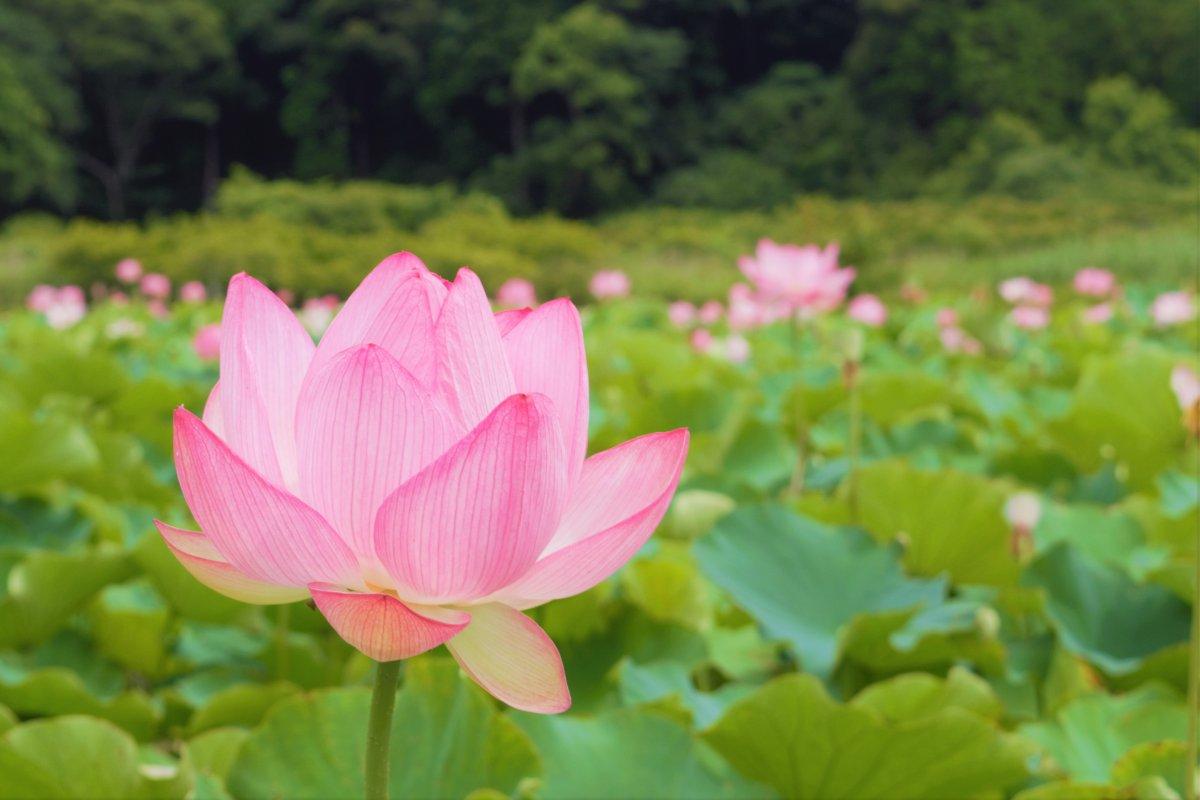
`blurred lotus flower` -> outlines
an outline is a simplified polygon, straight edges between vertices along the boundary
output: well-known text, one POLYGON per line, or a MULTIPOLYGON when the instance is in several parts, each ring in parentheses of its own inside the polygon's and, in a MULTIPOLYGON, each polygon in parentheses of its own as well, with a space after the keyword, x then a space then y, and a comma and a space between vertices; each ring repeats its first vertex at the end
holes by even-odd
POLYGON ((146 307, 149 313, 154 317, 160 319, 166 319, 169 315, 169 310, 164 300, 157 298, 152 298, 147 301, 146 307))
POLYGON ((739 334, 735 333, 727 337, 724 342, 724 356, 730 362, 736 364, 741 364, 748 360, 750 353, 750 345, 746 338, 739 334))
POLYGON ((631 288, 630 280, 624 272, 617 270, 600 270, 593 275, 589 285, 590 291, 595 298, 599 300, 614 298, 622 298, 629 295, 631 288))
POLYGON ((334 295, 325 295, 320 297, 306 300, 299 313, 300 320, 304 328, 313 336, 321 336, 332 321, 340 304, 339 298, 334 295))
POLYGON ((1085 296, 1104 297, 1111 295, 1116 288, 1116 280, 1114 274, 1108 270, 1092 267, 1077 270, 1073 280, 1073 286, 1076 292, 1085 296))
POLYGON ((26 299, 26 307, 31 310, 42 314, 58 300, 58 291, 57 287, 42 284, 38 284, 31 290, 26 299))
POLYGON ((121 317, 109 323, 105 328, 106 335, 111 339, 123 339, 140 337, 144 332, 144 326, 141 322, 125 317, 121 317))
POLYGON ((37 285, 30 293, 25 302, 28 308, 41 314, 50 327, 61 330, 72 326, 82 320, 87 311, 86 295, 80 286, 70 285, 58 288, 46 285, 37 285))
POLYGON ((696 321, 697 313, 697 309, 692 303, 685 301, 676 301, 669 304, 667 311, 669 321, 674 326, 678 328, 688 328, 696 321))
POLYGON ((1200 375, 1185 365, 1178 365, 1172 371, 1170 378, 1171 387, 1176 397, 1182 412, 1183 424, 1192 436, 1200 438, 1200 375))
POLYGON ((704 303, 699 309, 697 313, 697 318, 700 324, 708 326, 715 324, 720 320, 724 313, 724 309, 721 303, 715 300, 711 300, 704 303))
POLYGON ((118 280, 127 284, 132 284, 137 282, 143 276, 143 269, 142 264, 138 260, 131 258, 126 258, 121 260, 116 264, 114 272, 118 280))
POLYGON ((658 525, 674 493, 688 448, 686 429, 645 435, 585 459, 589 408, 584 345, 578 312, 566 298, 529 310, 493 313, 480 280, 464 268, 451 285, 407 253, 391 256, 365 277, 316 346, 289 309, 261 284, 242 273, 230 280, 221 327, 220 377, 200 419, 181 407, 175 414, 175 462, 183 494, 202 532, 157 525, 175 555, 199 580, 229 596, 255 603, 283 603, 310 598, 344 640, 378 662, 407 658, 445 643, 469 676, 496 697, 517 708, 546 714, 565 710, 571 702, 557 647, 524 609, 587 590, 610 575, 637 551, 658 525))
POLYGON ((203 360, 215 360, 219 357, 220 351, 221 327, 219 323, 212 323, 203 326, 196 331, 192 341, 193 348, 198 357, 203 360))
POLYGON ((1025 277, 1019 277, 1006 280, 1000 284, 999 291, 1002 298, 1011 304, 1041 307, 1047 307, 1053 303, 1053 291, 1051 287, 1037 282, 1025 277))
POLYGON ((852 299, 847 308, 847 314, 850 318, 870 327, 880 327, 886 322, 888 314, 886 307, 878 297, 872 294, 861 294, 852 299))
POLYGON ((198 281, 188 281, 180 287, 179 295, 181 300, 186 303, 203 303, 207 298, 207 292, 204 284, 198 281))
POLYGON ((162 300, 170 296, 171 288, 171 282, 166 276, 158 273, 147 273, 140 279, 139 288, 142 294, 147 297, 162 300))
POLYGON ((108 300, 111 304, 119 306, 126 305, 128 302, 128 295, 121 291, 114 291, 108 295, 108 300))
POLYGON ((982 344, 957 326, 950 326, 940 329, 939 337, 944 349, 951 353, 961 353, 974 356, 982 353, 982 344))
POLYGON ((529 280, 517 277, 509 279, 502 283, 496 294, 497 304, 501 309, 531 308, 537 305, 535 286, 529 280))
POLYGON ((1150 310, 1152 318, 1158 327, 1168 327, 1189 322, 1196 318, 1197 312, 1194 299, 1189 293, 1182 291, 1165 292, 1154 299, 1150 310))
POLYGON ((1093 324, 1104 324, 1112 319, 1114 311, 1111 302, 1104 302, 1090 306, 1083 310, 1081 316, 1086 323, 1093 324))
POLYGON ((952 308, 945 307, 938 310, 936 316, 936 323, 939 328, 957 327, 959 323, 959 316, 957 311, 952 308))
POLYGON ((1016 306, 1010 313, 1010 319, 1015 326, 1027 330, 1039 330, 1045 328, 1049 323, 1049 313, 1045 308, 1036 306, 1016 306))
POLYGON ((728 321, 730 328, 736 331, 750 329, 764 323, 761 306, 754 296, 752 288, 745 284, 739 283, 730 288, 728 299, 728 321))
POLYGON ((763 238, 758 244, 754 256, 744 256, 739 259, 739 268, 756 288, 762 301, 782 303, 788 312, 819 313, 830 311, 842 302, 855 276, 854 268, 838 268, 839 247, 835 242, 822 249, 815 245, 801 246, 775 243, 763 238))
POLYGON ((1022 559, 1031 555, 1033 548, 1033 540, 1032 535, 1042 515, 1042 501, 1038 495, 1029 491, 1020 491, 1009 497, 1004 506, 1003 513, 1012 530, 1010 545, 1013 556, 1022 559))
POLYGON ((691 345, 696 352, 708 354, 712 351, 715 341, 714 337, 710 330, 703 328, 698 328, 692 332, 690 339, 691 345))
POLYGON ((286 288, 280 288, 275 291, 276 296, 286 305, 290 306, 294 305, 296 299, 295 292, 286 288))

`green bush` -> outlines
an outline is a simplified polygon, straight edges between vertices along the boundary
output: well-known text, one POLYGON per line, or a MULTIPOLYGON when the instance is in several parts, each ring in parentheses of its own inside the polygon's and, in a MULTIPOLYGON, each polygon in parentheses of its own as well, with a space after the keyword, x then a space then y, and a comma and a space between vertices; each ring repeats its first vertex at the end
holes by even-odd
POLYGON ((1172 106, 1165 96, 1156 90, 1139 88, 1127 75, 1096 81, 1088 88, 1083 115, 1086 135, 1091 146, 1101 157, 1113 164, 1124 168, 1145 170, 1159 179, 1181 183, 1194 182, 1200 172, 1200 134, 1181 125, 1172 106))

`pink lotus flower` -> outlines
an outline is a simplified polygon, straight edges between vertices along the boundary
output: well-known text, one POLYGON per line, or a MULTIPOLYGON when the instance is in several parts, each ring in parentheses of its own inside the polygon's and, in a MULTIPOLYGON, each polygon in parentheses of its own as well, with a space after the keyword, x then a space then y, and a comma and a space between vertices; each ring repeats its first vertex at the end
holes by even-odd
POLYGON ((161 300, 169 297, 171 289, 171 282, 166 276, 158 273, 147 273, 140 279, 139 288, 142 294, 147 297, 161 300))
POLYGON ((1051 287, 1037 282, 1025 277, 1019 277, 1006 280, 1000 284, 999 291, 1002 298, 1011 304, 1041 307, 1047 307, 1053 303, 1053 291, 1051 287))
POLYGON ((714 337, 710 330, 703 328, 697 328, 692 333, 690 340, 692 348, 697 352, 706 354, 712 351, 715 341, 714 337))
POLYGON ((617 270, 600 270, 593 275, 589 285, 589 290, 596 299, 601 300, 626 297, 630 294, 631 286, 630 280, 624 272, 617 270))
POLYGON ((751 354, 750 345, 746 338, 739 334, 732 334, 725 339, 724 346, 724 356, 730 363, 739 364, 746 362, 751 354))
POLYGON ((1154 299, 1150 310, 1152 318, 1157 326, 1161 328, 1186 323, 1196 318, 1197 312, 1194 300, 1189 293, 1181 291, 1165 292, 1154 299))
POLYGON ((114 291, 109 295, 108 299, 111 304, 119 306, 127 305, 128 301, 128 296, 123 291, 114 291))
POLYGON ((501 309, 531 308, 537 305, 536 292, 534 285, 528 280, 521 278, 510 278, 500 285, 496 295, 497 304, 501 309))
POLYGON ((888 314, 886 307, 878 297, 872 294, 861 294, 852 299, 847 308, 847 316, 869 327, 880 327, 886 322, 888 314))
POLYGON ((317 346, 276 295, 244 273, 231 279, 223 315, 220 378, 206 404, 203 421, 181 407, 175 412, 175 461, 183 494, 202 532, 192 532, 157 523, 169 547, 195 577, 229 596, 255 603, 283 603, 310 598, 344 640, 378 662, 404 659, 445 643, 470 677, 495 696, 516 708, 545 713, 561 712, 571 703, 558 648, 523 610, 589 589, 622 566, 652 534, 672 498, 689 444, 686 429, 648 434, 585 459, 589 408, 584 344, 578 312, 568 299, 494 315, 476 274, 463 268, 452 285, 427 270, 416 257, 402 252, 383 261, 349 298, 317 346))
POLYGON ((948 353, 961 353, 974 356, 983 353, 982 344, 962 329, 956 326, 950 326, 940 329, 939 337, 943 347, 948 353))
POLYGON ((939 328, 945 328, 956 327, 959 323, 959 316, 956 310, 952 308, 945 307, 938 310, 936 317, 936 323, 939 328))
POLYGON ((1049 313, 1045 308, 1036 306, 1016 306, 1010 313, 1010 319, 1015 326, 1027 330, 1039 330, 1045 328, 1049 323, 1049 313))
POLYGON ((152 298, 147 301, 146 307, 151 316, 160 319, 166 319, 169 315, 169 310, 164 300, 157 298, 152 298))
POLYGON ((1177 399, 1181 409, 1188 411, 1200 403, 1200 375, 1185 365, 1177 365, 1172 371, 1170 378, 1170 385, 1177 399))
POLYGON ((1073 286, 1076 292, 1082 295, 1096 297, 1106 297, 1112 294, 1116 287, 1116 280, 1114 274, 1108 270, 1092 267, 1077 270, 1073 280, 1073 286))
POLYGON ((685 301, 676 301, 669 304, 667 311, 669 321, 674 326, 678 328, 685 328, 689 327, 696 321, 697 311, 696 307, 692 303, 685 301))
POLYGON ((1029 491, 1019 491, 1008 498, 1003 509, 1004 516, 1010 527, 1010 550, 1013 556, 1020 559, 1028 558, 1034 548, 1033 533, 1042 515, 1042 501, 1038 495, 1029 491))
POLYGON ((762 300, 782 302, 788 311, 818 313, 830 311, 841 303, 855 275, 854 268, 838 268, 839 247, 835 242, 822 249, 814 245, 799 246, 778 244, 763 238, 758 244, 754 256, 744 256, 739 259, 739 268, 757 289, 762 300))
POLYGON ((203 326, 196 331, 192 341, 193 348, 199 358, 203 360, 215 360, 219 357, 220 351, 221 327, 217 322, 203 326))
POLYGON ((30 293, 25 302, 28 308, 41 314, 49 326, 58 330, 66 329, 78 323, 86 315, 87 309, 86 296, 82 288, 76 285, 69 285, 60 288, 46 285, 38 285, 30 293))
POLYGON ((303 326, 312 336, 321 336, 332 321, 340 304, 339 298, 334 295, 325 295, 317 298, 311 298, 305 301, 299 313, 299 318, 303 326))
POLYGON ((204 284, 198 281, 189 281, 181 285, 179 295, 181 300, 186 303, 203 303, 207 298, 207 292, 204 284))
POLYGON ((293 306, 296 299, 295 292, 287 288, 281 288, 276 290, 275 294, 286 306, 293 306))
POLYGON ((1086 323, 1091 324, 1104 324, 1111 320, 1114 312, 1111 302, 1104 302, 1090 306, 1083 311, 1081 316, 1086 323))
POLYGON ((126 258, 119 261, 116 265, 114 271, 118 280, 127 284, 132 284, 138 281, 142 277, 143 271, 142 264, 136 259, 130 258, 126 258))
POLYGON ((697 318, 700 324, 708 326, 715 324, 720 320, 724 313, 724 309, 721 303, 715 300, 711 300, 704 303, 699 309, 697 313, 697 318))

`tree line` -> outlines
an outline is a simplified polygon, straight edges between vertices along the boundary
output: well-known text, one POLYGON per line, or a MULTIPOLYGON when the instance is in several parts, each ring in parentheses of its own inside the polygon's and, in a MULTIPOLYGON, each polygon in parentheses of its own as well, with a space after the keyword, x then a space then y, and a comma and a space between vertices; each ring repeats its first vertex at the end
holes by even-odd
POLYGON ((1102 163, 1168 181, 1194 180, 1200 105, 1200 6, 1193 0, 647 0, 445 0, 6 0, 0 7, 0 214, 33 208, 121 219, 201 207, 236 164, 269 178, 334 179, 368 178, 405 183, 444 183, 491 192, 518 214, 546 210, 583 217, 646 201, 737 208, 764 206, 800 192, 887 197, 929 191, 1036 191, 1102 163))

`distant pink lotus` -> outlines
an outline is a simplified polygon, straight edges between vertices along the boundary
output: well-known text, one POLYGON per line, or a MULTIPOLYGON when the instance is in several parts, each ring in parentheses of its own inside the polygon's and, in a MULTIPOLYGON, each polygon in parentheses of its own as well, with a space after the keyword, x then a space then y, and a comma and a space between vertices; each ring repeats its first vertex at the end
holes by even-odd
POLYGON ((879 327, 886 323, 888 315, 887 308, 879 298, 872 294, 862 294, 854 297, 847 306, 847 316, 869 327, 879 327))
POLYGON ((1109 297, 1116 288, 1116 280, 1114 274, 1108 270, 1092 267, 1077 270, 1073 280, 1073 286, 1076 292, 1082 295, 1094 297, 1109 297))
POLYGON ((1170 378, 1170 384, 1180 406, 1185 412, 1190 410, 1200 403, 1200 376, 1188 366, 1180 364, 1173 368, 1170 378))
POLYGON ((129 285, 135 283, 142 277, 143 271, 142 264, 136 259, 130 258, 126 258, 119 261, 116 265, 114 271, 118 280, 129 285))
POLYGON ((1043 307, 1028 305, 1030 306, 1016 306, 1010 313, 1010 319, 1015 326, 1027 330, 1039 330, 1048 326, 1050 318, 1048 310, 1043 307))
POLYGON ((498 306, 503 309, 531 308, 537 305, 536 291, 533 283, 526 279, 517 277, 506 280, 497 291, 496 297, 498 306))
POLYGON ((203 360, 216 360, 220 353, 221 327, 219 323, 206 324, 198 329, 192 340, 193 348, 199 358, 203 360))
POLYGON ((163 300, 170 296, 171 288, 171 280, 164 275, 157 273, 147 273, 140 279, 139 288, 142 294, 147 297, 156 299, 163 300))
POLYGON ((1182 291, 1174 291, 1161 294, 1153 301, 1150 311, 1155 324, 1159 327, 1168 327, 1189 322, 1196 318, 1197 311, 1194 299, 1189 293, 1182 291))
POLYGON ((340 305, 340 300, 337 296, 331 294, 305 300, 298 316, 302 325, 312 336, 321 336, 332 321, 340 305))
POLYGON ((1087 307, 1082 313, 1082 317, 1085 322, 1089 324, 1104 324, 1111 320, 1114 314, 1114 310, 1111 302, 1103 302, 1087 307))
POLYGON ((708 326, 717 323, 722 317, 724 313, 724 309, 721 303, 715 300, 710 300, 701 305, 697 312, 697 318, 700 324, 708 326))
POLYGON ((726 338, 724 344, 724 354, 726 359, 732 363, 739 364, 746 362, 750 356, 751 350, 749 342, 744 336, 735 333, 726 338))
POLYGON ((1011 304, 1041 307, 1049 307, 1053 301, 1053 289, 1047 285, 1042 284, 1025 277, 1017 277, 1006 280, 1000 284, 999 291, 1002 298, 1011 304))
POLYGON ((957 311, 952 308, 945 307, 938 310, 936 316, 936 325, 940 328, 956 327, 959 323, 959 316, 957 311))
POLYGON ((601 300, 627 297, 630 293, 631 287, 630 279, 624 272, 617 270, 600 270, 593 275, 589 285, 589 290, 596 299, 601 300))
POLYGON ((697 315, 697 310, 694 304, 682 300, 673 302, 668 305, 667 312, 669 322, 675 327, 680 328, 688 328, 696 321, 697 315))
POLYGON ((834 242, 823 249, 815 245, 800 246, 787 244, 779 244, 763 238, 758 244, 754 256, 744 256, 739 259, 739 269, 756 288, 761 300, 768 302, 782 302, 789 312, 820 313, 829 311, 839 306, 855 276, 854 268, 839 268, 839 246, 834 242))
POLYGON ((710 330, 703 328, 697 328, 692 333, 690 339, 691 346, 696 352, 703 353, 709 353, 713 348, 715 342, 715 338, 710 330))
POLYGON ((938 334, 943 347, 948 353, 960 353, 973 356, 980 355, 983 351, 982 344, 962 329, 956 326, 948 326, 942 328, 938 334))
POLYGON ((587 371, 579 314, 568 299, 555 300, 536 309, 494 313, 476 274, 464 267, 452 284, 429 272, 415 256, 402 252, 383 261, 351 295, 316 347, 290 310, 263 285, 242 273, 230 280, 221 327, 220 377, 200 419, 180 407, 175 414, 175 464, 185 499, 202 533, 157 524, 168 545, 193 576, 226 595, 254 603, 284 603, 310 598, 344 640, 378 662, 407 658, 445 643, 468 675, 493 695, 520 710, 560 713, 571 701, 558 649, 536 622, 520 610, 584 591, 609 576, 637 551, 657 526, 674 493, 688 448, 687 430, 648 434, 586 458, 589 401, 587 371))
POLYGON ((187 281, 180 288, 179 295, 181 300, 186 303, 203 303, 207 298, 207 291, 203 283, 196 281, 187 281))
POLYGON ((38 285, 27 295, 26 306, 31 310, 40 313, 50 327, 60 330, 71 327, 83 319, 87 312, 86 296, 82 288, 76 285, 57 287, 45 285, 38 285))

